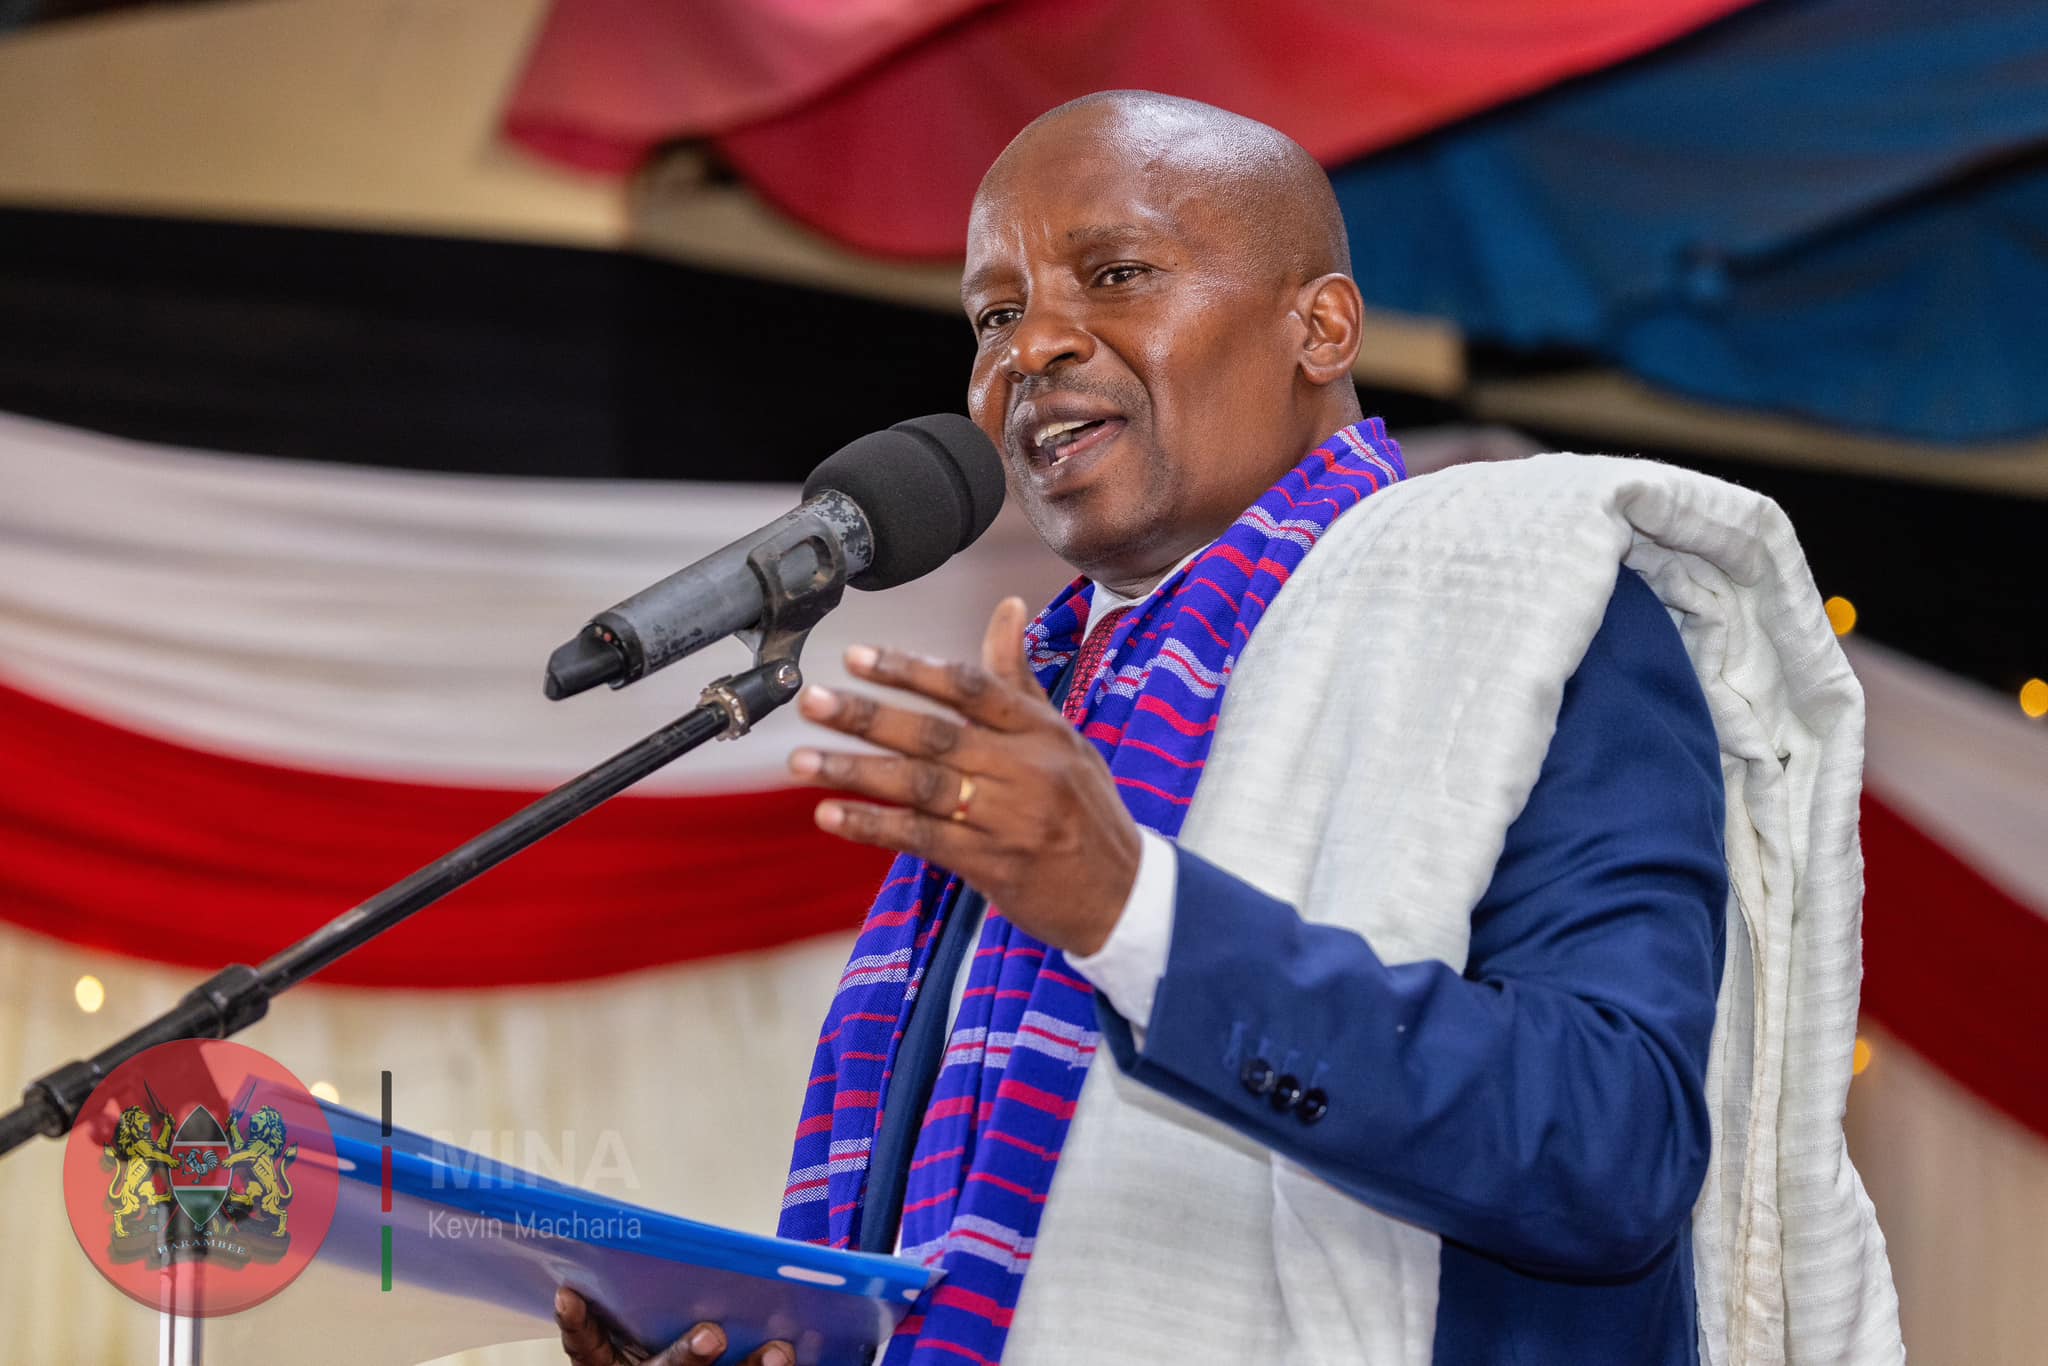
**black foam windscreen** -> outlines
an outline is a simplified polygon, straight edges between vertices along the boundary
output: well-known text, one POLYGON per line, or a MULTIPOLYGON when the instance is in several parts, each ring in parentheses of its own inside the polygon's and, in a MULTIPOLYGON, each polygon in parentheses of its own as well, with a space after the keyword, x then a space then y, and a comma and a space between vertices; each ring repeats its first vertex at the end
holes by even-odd
POLYGON ((868 590, 887 589, 929 573, 978 538, 994 520, 1005 498, 1000 458, 989 440, 965 415, 944 413, 908 420, 855 440, 823 461, 803 486, 806 500, 830 489, 850 497, 866 515, 875 543, 871 565, 848 581, 853 587, 868 590))

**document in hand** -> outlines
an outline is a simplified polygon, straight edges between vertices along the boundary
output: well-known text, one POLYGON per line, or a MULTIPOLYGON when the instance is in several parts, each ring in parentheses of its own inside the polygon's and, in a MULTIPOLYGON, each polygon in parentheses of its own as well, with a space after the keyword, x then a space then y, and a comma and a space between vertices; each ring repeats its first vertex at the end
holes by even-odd
POLYGON ((306 1276, 257 1310, 207 1323, 209 1357, 267 1322, 295 1341, 294 1358, 351 1362, 414 1361, 499 1342, 555 1336, 551 1307, 557 1286, 568 1286, 599 1307, 621 1336, 656 1351, 702 1320, 724 1325, 734 1362, 773 1337, 791 1340, 803 1366, 863 1363, 940 1274, 906 1261, 738 1232, 595 1195, 396 1127, 387 1137, 374 1117, 327 1105, 342 1180, 334 1224, 306 1276), (385 1148, 389 1147, 389 1210, 384 1209, 385 1148))

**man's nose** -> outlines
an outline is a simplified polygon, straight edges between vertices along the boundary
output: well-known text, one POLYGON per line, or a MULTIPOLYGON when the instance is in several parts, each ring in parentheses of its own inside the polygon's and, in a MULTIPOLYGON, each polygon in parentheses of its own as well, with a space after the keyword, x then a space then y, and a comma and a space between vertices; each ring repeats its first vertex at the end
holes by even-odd
POLYGON ((1005 367, 1013 382, 1044 376, 1063 363, 1083 363, 1093 354, 1094 340, 1069 311, 1052 306, 1033 304, 1012 331, 1005 367))

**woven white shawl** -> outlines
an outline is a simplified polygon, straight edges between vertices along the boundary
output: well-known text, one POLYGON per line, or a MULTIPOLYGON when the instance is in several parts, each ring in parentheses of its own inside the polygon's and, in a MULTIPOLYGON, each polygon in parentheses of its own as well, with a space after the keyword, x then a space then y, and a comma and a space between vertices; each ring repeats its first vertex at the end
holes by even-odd
MULTIPOLYGON (((1716 1366, 1873 1364, 1903 1361, 1894 1290, 1873 1210, 1846 1155, 1842 1131, 1860 976, 1862 694, 1833 636, 1789 522, 1772 501, 1722 481, 1640 460, 1550 455, 1436 472, 1381 492, 1341 519, 1274 602, 1236 667, 1208 767, 1180 839, 1190 848, 1321 921, 1356 928, 1386 961, 1466 960, 1470 914, 1542 766, 1563 692, 1602 618, 1619 563, 1639 571, 1673 614, 1704 688, 1723 750, 1731 899, 1727 960, 1707 1077, 1715 1143, 1694 1226, 1702 1359, 1716 1366)), ((1070 1131, 1004 1360, 1012 1365, 1074 1360, 1427 1364, 1433 1347, 1438 1249, 1436 1236, 1378 1214, 1237 1134, 1135 1083, 1098 1056, 1070 1131)))

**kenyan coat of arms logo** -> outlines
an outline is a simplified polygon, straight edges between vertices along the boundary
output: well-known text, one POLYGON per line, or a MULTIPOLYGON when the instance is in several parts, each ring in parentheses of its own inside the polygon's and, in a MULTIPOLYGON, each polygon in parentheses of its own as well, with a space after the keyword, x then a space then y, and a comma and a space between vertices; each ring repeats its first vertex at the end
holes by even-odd
POLYGON ((183 1311, 206 1317, 251 1307, 283 1289, 310 1261, 333 1221, 340 1185, 333 1138, 320 1104, 289 1071, 262 1053, 231 1041, 203 1040, 159 1045, 115 1069, 95 1091, 68 1138, 65 1162, 66 1201, 80 1245, 105 1277, 125 1293, 155 1308, 171 1293, 183 1311))

